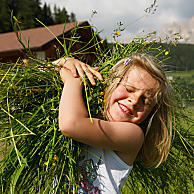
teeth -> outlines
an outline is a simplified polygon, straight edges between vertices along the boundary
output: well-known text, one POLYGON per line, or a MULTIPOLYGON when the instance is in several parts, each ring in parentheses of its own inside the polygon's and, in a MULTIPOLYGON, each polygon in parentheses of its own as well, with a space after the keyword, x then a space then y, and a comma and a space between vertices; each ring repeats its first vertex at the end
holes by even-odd
POLYGON ((130 114, 130 112, 126 107, 121 104, 120 105, 121 109, 127 113, 128 114, 130 114))

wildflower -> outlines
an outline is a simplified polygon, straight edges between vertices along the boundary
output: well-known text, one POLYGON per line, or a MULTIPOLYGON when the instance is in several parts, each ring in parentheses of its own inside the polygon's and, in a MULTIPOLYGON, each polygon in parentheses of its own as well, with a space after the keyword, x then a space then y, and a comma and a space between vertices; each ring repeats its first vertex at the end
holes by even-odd
POLYGON ((97 11, 96 10, 92 10, 92 15, 97 14, 97 11))
POLYGON ((23 59, 23 63, 26 64, 28 64, 29 60, 27 59, 23 59))
POLYGON ((103 44, 104 40, 101 40, 101 44, 103 44))
POLYGON ((56 164, 54 163, 52 163, 52 166, 56 166, 56 164))
POLYGON ((98 99, 98 104, 102 103, 103 100, 102 99, 98 99))
POLYGON ((45 162, 44 165, 47 166, 48 166, 48 162, 45 162))
POLYGON ((121 32, 117 31, 115 33, 116 36, 120 35, 120 33, 121 32))
POLYGON ((53 158, 53 160, 59 161, 57 160, 59 159, 58 156, 55 155, 53 158))
POLYGON ((104 92, 100 92, 100 95, 104 95, 104 92))
POLYGON ((21 22, 20 22, 14 15, 13 18, 17 23, 23 23, 21 22))
POLYGON ((70 183, 71 181, 67 174, 66 175, 66 176, 69 181, 70 183))
POLYGON ((169 51, 167 51, 166 50, 165 55, 168 55, 169 53, 169 51))

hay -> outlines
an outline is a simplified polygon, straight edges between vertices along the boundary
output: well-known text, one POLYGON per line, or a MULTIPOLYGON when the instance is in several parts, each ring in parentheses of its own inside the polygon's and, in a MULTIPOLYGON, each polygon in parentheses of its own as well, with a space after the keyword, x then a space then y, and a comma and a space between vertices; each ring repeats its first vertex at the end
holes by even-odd
MULTIPOLYGON (((1 189, 2 193, 12 192, 43 193, 48 193, 53 191, 53 181, 58 179, 57 189, 65 192, 68 187, 70 191, 75 191, 77 181, 79 174, 79 170, 77 166, 77 161, 80 153, 83 148, 82 144, 76 142, 69 138, 63 136, 59 130, 58 125, 58 107, 63 85, 58 74, 54 69, 55 67, 49 63, 34 60, 33 64, 25 64, 20 61, 14 64, 1 64, 0 71, 0 98, 1 106, 0 111, 1 141, 3 145, 1 149, 0 174, 1 189)), ((189 174, 191 162, 191 156, 192 148, 188 146, 191 138, 190 131, 182 129, 181 120, 183 117, 177 114, 177 124, 176 128, 181 132, 175 137, 169 158, 159 169, 148 169, 136 163, 127 183, 123 189, 123 193, 159 193, 165 191, 188 192, 192 178, 189 174), (180 134, 185 138, 183 141, 180 134)), ((108 77, 110 68, 119 60, 135 52, 140 51, 153 54, 160 61, 166 60, 165 51, 159 44, 154 41, 148 42, 149 36, 134 39, 130 43, 123 45, 116 42, 111 49, 105 50, 101 50, 100 42, 95 43, 96 53, 99 59, 92 65, 99 66, 99 70, 104 77, 108 77)), ((92 117, 101 117, 102 113, 103 99, 103 92, 106 85, 106 81, 102 83, 96 80, 97 86, 92 88, 88 82, 85 92, 88 96, 84 95, 85 100, 89 105, 88 110, 90 110, 92 117)), ((184 119, 193 124, 193 123, 185 113, 184 119)), ((74 56, 73 52, 68 56, 74 56)))

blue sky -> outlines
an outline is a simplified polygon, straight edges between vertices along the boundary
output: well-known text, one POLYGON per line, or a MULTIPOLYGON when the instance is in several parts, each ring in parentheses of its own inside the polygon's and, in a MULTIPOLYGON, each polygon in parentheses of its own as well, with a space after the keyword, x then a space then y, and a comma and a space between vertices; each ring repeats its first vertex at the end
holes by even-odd
POLYGON ((113 30, 117 28, 117 23, 122 22, 124 27, 126 27, 125 31, 121 34, 124 40, 126 36, 132 36, 142 31, 142 30, 149 31, 160 31, 165 24, 176 22, 184 23, 189 21, 194 14, 194 0, 156 0, 157 9, 154 14, 150 13, 148 15, 144 10, 152 4, 155 0, 97 0, 99 1, 91 0, 41 0, 42 3, 46 2, 48 4, 52 7, 56 4, 59 8, 65 7, 69 13, 71 12, 75 13, 78 21, 83 21, 87 20, 90 24, 96 26, 98 30, 103 32, 99 35, 103 38, 111 39, 111 33, 113 33, 113 30), (92 14, 95 10, 96 14, 92 14))

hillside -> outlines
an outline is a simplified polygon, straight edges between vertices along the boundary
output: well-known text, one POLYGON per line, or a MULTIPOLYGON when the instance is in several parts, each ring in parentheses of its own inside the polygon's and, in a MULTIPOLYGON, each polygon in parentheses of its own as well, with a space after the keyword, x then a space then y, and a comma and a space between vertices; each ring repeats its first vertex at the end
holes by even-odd
POLYGON ((178 71, 186 71, 193 70, 194 68, 194 45, 192 44, 178 44, 175 46, 164 45, 165 48, 170 51, 169 54, 170 58, 167 62, 168 67, 169 65, 169 70, 178 71))
MULTIPOLYGON (((161 43, 155 44, 155 46, 156 47, 158 47, 160 44, 165 50, 169 51, 169 53, 168 55, 169 59, 165 61, 166 69, 166 70, 171 71, 185 71, 194 70, 194 44, 184 44, 180 43, 175 46, 167 44, 161 43)), ((107 43, 109 48, 112 49, 113 47, 113 43, 107 43)), ((152 46, 153 48, 153 45, 152 46)))

